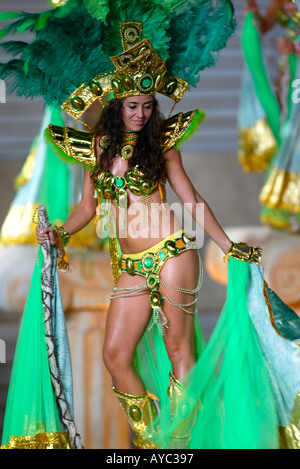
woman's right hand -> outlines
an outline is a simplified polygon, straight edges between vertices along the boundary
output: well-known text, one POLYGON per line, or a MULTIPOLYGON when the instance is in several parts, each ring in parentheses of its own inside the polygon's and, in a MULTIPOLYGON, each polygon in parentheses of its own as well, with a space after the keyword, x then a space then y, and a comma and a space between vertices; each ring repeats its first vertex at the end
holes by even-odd
POLYGON ((54 228, 51 226, 46 227, 44 228, 40 228, 38 225, 36 228, 36 237, 38 244, 43 244, 46 242, 44 241, 50 240, 50 244, 54 246, 56 245, 56 236, 54 228))

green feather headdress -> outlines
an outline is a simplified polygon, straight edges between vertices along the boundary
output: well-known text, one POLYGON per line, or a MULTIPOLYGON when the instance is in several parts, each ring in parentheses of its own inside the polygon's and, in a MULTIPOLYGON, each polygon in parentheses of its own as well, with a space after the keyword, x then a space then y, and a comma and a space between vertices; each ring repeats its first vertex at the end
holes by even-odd
POLYGON ((0 47, 13 58, 5 64, 0 64, 0 78, 6 81, 9 90, 27 98, 38 96, 42 97, 48 106, 61 106, 77 119, 95 99, 99 99, 103 94, 113 91, 118 97, 128 93, 137 94, 137 88, 146 94, 158 91, 172 98, 175 102, 179 101, 188 87, 197 85, 202 70, 215 65, 219 50, 224 47, 235 28, 234 9, 230 0, 69 0, 60 7, 40 13, 0 13, 0 21, 12 20, 0 32, 0 47), (34 40, 29 43, 22 41, 3 41, 8 34, 21 33, 27 30, 34 32, 34 40), (137 65, 138 72, 134 71, 126 82, 122 81, 129 68, 132 57, 145 65, 141 73, 141 65, 137 65), (130 41, 134 37, 132 23, 139 29, 137 40, 134 44, 135 49, 130 49, 130 41), (119 33, 121 24, 129 26, 126 34, 119 33), (146 52, 139 57, 142 45, 146 45, 146 52), (151 67, 145 63, 150 55, 151 67), (126 91, 132 84, 133 88, 126 91), (151 89, 151 79, 154 84, 151 89), (148 75, 148 82, 144 76, 148 75))

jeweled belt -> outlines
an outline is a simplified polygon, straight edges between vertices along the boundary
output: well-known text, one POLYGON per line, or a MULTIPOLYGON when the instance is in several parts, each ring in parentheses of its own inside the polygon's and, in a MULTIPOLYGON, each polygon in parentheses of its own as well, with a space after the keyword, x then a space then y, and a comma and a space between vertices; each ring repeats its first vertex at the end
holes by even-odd
POLYGON ((190 249, 197 248, 195 237, 184 233, 180 237, 170 240, 169 238, 160 249, 156 252, 147 251, 141 258, 136 259, 132 259, 129 257, 121 257, 121 271, 126 272, 131 275, 142 275, 146 277, 148 287, 152 289, 156 286, 158 280, 155 276, 159 274, 160 270, 167 259, 171 258, 176 256, 186 249, 190 249))

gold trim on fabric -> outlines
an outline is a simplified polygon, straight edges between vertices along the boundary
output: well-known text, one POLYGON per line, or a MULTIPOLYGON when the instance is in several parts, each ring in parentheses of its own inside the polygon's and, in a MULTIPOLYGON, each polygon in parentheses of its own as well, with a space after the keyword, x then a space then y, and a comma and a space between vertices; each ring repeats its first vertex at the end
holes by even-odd
POLYGON ((291 422, 289 425, 279 427, 280 439, 280 445, 281 449, 300 449, 300 390, 296 395, 294 407, 292 411, 291 422))
POLYGON ((131 254, 127 254, 123 253, 121 257, 125 259, 130 258, 133 260, 136 260, 142 258, 145 254, 149 253, 150 250, 155 253, 161 249, 168 240, 173 240, 176 238, 180 237, 184 233, 183 229, 182 229, 178 231, 165 238, 149 248, 143 251, 137 253, 131 254))
POLYGON ((268 214, 261 214, 260 219, 263 224, 269 224, 275 228, 278 229, 290 229, 290 222, 281 219, 276 216, 276 213, 272 214, 270 213, 268 214))
POLYGON ((264 287, 263 292, 266 304, 269 311, 270 319, 272 325, 275 331, 280 335, 281 335, 279 331, 276 326, 273 312, 271 304, 268 297, 267 290, 267 285, 265 281, 264 282, 264 287))
POLYGON ((300 212, 300 173, 286 171, 286 170, 274 167, 272 170, 265 184, 262 189, 259 197, 260 203, 272 209, 276 208, 295 213, 300 212))
POLYGON ((238 141, 238 158, 240 163, 245 171, 254 172, 264 171, 268 168, 271 158, 277 147, 277 142, 268 124, 266 119, 260 119, 250 128, 242 128, 239 130, 238 141))
POLYGON ((23 206, 17 205, 13 205, 11 206, 2 226, 0 236, 0 245, 32 244, 36 244, 35 226, 32 222, 32 219, 38 204, 28 203, 23 206))
POLYGON ((92 167, 96 165, 95 144, 95 138, 90 133, 67 127, 62 127, 53 125, 49 125, 48 128, 50 136, 55 145, 64 153, 68 156, 72 158, 81 163, 88 165, 92 167))
POLYGON ((1 446, 1 449, 73 449, 70 444, 68 434, 65 432, 57 432, 53 433, 41 433, 34 436, 21 436, 23 437, 13 436, 11 437, 8 445, 1 446))

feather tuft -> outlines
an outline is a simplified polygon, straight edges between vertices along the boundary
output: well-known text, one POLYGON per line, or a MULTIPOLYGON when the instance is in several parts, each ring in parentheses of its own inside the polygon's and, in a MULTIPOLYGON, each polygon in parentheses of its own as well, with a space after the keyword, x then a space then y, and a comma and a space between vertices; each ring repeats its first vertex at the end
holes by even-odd
POLYGON ((223 48, 234 31, 233 7, 231 0, 69 0, 64 6, 39 13, 0 13, 0 21, 12 20, 0 32, 1 47, 12 59, 5 64, 0 64, 0 79, 6 79, 8 88, 27 98, 42 96, 48 106, 59 106, 82 84, 88 84, 97 75, 114 71, 110 57, 123 52, 119 26, 122 21, 138 21, 143 23, 143 32, 142 39, 148 38, 161 58, 166 61, 168 75, 177 76, 188 82, 192 86, 196 86, 202 72, 205 68, 214 66, 218 58, 219 50, 223 48), (22 33, 29 30, 36 36, 30 44, 20 41, 2 41, 9 34, 22 33))

